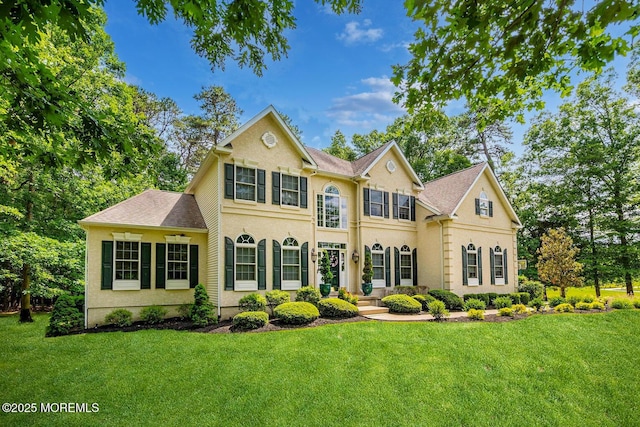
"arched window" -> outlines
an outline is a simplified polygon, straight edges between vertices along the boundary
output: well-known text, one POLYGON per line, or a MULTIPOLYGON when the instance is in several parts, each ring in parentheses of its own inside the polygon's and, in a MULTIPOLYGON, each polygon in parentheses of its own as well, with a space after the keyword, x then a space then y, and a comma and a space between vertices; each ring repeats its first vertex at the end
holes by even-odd
POLYGON ((471 243, 466 247, 467 265, 467 279, 469 285, 479 285, 478 252, 475 246, 471 243))
POLYGON ((317 223, 318 227, 347 229, 347 213, 346 198, 340 196, 340 190, 334 185, 330 184, 325 187, 324 192, 317 195, 317 223))
POLYGON ((384 249, 381 244, 375 243, 372 247, 371 251, 372 257, 372 263, 373 273, 372 284, 377 287, 385 287, 385 256, 384 249))
POLYGON ((412 260, 411 249, 407 245, 403 245, 400 250, 400 273, 401 285, 413 285, 412 271, 413 273, 412 260))
POLYGON ((287 289, 291 287, 295 289, 300 286, 301 276, 301 264, 300 247, 297 240, 293 237, 289 237, 284 240, 282 250, 282 271, 283 289, 287 289))
POLYGON ((491 283, 497 285, 502 285, 507 284, 507 250, 505 249, 503 250, 500 246, 496 246, 490 250, 491 263, 491 283))
POLYGON ((257 275, 256 248, 257 246, 253 237, 247 234, 241 234, 236 241, 236 254, 235 277, 237 283, 248 285, 257 283, 257 275))

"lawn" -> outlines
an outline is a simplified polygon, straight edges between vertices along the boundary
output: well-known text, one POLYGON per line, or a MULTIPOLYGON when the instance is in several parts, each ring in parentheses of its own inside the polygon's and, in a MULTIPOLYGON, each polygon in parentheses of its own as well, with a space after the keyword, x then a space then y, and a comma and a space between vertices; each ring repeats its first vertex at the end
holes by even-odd
POLYGON ((384 426, 418 425, 439 426, 631 426, 640 424, 640 309, 597 314, 538 315, 508 323, 388 323, 376 322, 348 323, 280 332, 233 334, 206 334, 170 331, 88 334, 44 339, 47 316, 37 315, 35 324, 19 325, 15 316, 0 318, 0 337, 2 341, 0 387, 3 402, 38 403, 71 402, 100 404, 98 413, 0 414, 0 425, 23 426, 52 425, 78 426, 97 425, 344 426, 357 425, 384 426))
MULTIPOLYGON (((595 298, 596 295, 594 286, 587 286, 578 288, 571 287, 566 289, 566 296, 578 296, 582 297, 587 296, 591 296, 595 298)), ((609 297, 618 298, 620 297, 625 298, 627 295, 623 284, 615 288, 601 288, 601 297, 607 298, 609 297)), ((555 296, 560 296, 560 289, 547 288, 547 293, 549 299, 555 296)), ((636 295, 640 295, 640 287, 634 287, 634 292, 636 295)))

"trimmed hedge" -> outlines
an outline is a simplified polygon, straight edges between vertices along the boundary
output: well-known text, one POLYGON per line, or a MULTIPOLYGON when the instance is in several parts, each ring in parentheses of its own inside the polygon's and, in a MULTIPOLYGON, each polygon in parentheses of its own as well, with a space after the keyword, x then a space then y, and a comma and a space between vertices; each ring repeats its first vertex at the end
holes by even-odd
POLYGON ((422 309, 422 304, 412 297, 404 294, 393 294, 395 295, 390 295, 382 299, 382 303, 389 308, 390 312, 395 313, 402 313, 415 314, 419 313, 422 309))
POLYGON ((264 311, 266 308, 267 302, 266 298, 262 295, 258 293, 251 293, 242 297, 239 301, 239 308, 243 311, 249 311, 253 312, 260 311, 264 311))
POLYGON ((418 294, 413 296, 414 299, 421 303, 423 312, 424 311, 428 311, 428 304, 436 299, 432 296, 427 294, 427 295, 418 294))
POLYGON ((276 307, 274 311, 275 317, 285 324, 305 324, 310 323, 317 319, 320 314, 317 307, 310 302, 298 301, 296 302, 290 302, 282 304, 276 307))
POLYGON ((395 294, 404 294, 409 296, 413 296, 416 295, 417 291, 416 287, 412 286, 404 285, 402 286, 395 286, 394 289, 395 294))
POLYGON ((445 303, 447 310, 462 310, 464 305, 463 299, 458 296, 452 292, 446 290, 442 290, 434 289, 436 290, 431 290, 427 293, 432 296, 436 299, 441 301, 445 303))
POLYGON ((140 317, 142 321, 148 324, 154 324, 161 323, 164 319, 165 315, 168 313, 167 309, 161 306, 157 305, 148 306, 143 308, 140 313, 140 317))
POLYGON ((302 287, 297 291, 295 301, 300 302, 307 302, 317 306, 322 296, 319 290, 311 286, 302 287))
POLYGON ((238 314, 233 317, 233 324, 234 328, 241 330, 248 330, 257 329, 264 326, 268 323, 268 314, 263 311, 246 311, 238 314))
POLYGON ((487 293, 480 293, 478 294, 465 294, 463 297, 464 301, 466 301, 470 299, 475 299, 483 301, 485 303, 485 307, 487 307, 491 305, 491 299, 489 294, 487 293))
POLYGON ((318 309, 321 317, 330 318, 349 318, 357 316, 359 312, 356 306, 340 298, 328 298, 326 299, 322 299, 318 304, 318 309))
POLYGON ((132 322, 133 315, 131 311, 123 308, 119 308, 114 310, 105 316, 105 323, 108 324, 114 325, 118 327, 124 327, 131 326, 132 322))

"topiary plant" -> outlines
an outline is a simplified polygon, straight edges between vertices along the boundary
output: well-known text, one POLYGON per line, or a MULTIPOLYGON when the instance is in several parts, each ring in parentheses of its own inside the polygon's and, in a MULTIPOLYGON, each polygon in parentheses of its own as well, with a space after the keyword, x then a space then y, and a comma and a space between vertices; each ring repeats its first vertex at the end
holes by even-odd
POLYGON ((123 308, 119 308, 114 310, 105 316, 105 323, 113 325, 119 327, 124 327, 131 326, 132 322, 132 318, 133 316, 132 312, 123 308))
POLYGON ((416 314, 420 312, 422 308, 422 304, 413 298, 407 295, 403 294, 397 294, 393 295, 390 295, 382 299, 382 303, 389 308, 390 312, 397 313, 416 314))
POLYGON ((161 323, 164 319, 164 317, 168 312, 166 308, 157 305, 148 306, 143 308, 140 313, 140 317, 142 321, 148 324, 154 324, 161 323))
POLYGON ((52 311, 49 324, 46 331, 46 336, 55 336, 66 335, 74 331, 81 330, 84 325, 84 314, 79 310, 74 297, 65 294, 58 297, 52 311))
POLYGON ((194 294, 194 303, 191 312, 191 319, 194 325, 202 327, 217 323, 217 317, 215 314, 213 304, 210 302, 209 297, 203 284, 199 284, 195 287, 194 294))
POLYGON ((250 293, 240 298, 239 303, 239 307, 241 311, 264 311, 266 308, 267 302, 266 298, 262 295, 258 293, 250 293))
POLYGON ((354 305, 340 298, 329 298, 321 300, 318 304, 318 309, 321 317, 332 318, 350 318, 358 315, 358 308, 354 305))
POLYGON ((268 314, 263 311, 246 311, 238 314, 233 317, 233 325, 235 329, 242 330, 248 330, 257 329, 264 326, 268 323, 268 314))
POLYGON ((275 317, 285 324, 307 324, 312 322, 318 318, 320 314, 317 307, 312 303, 301 301, 290 302, 279 305, 274 311, 275 317))
POLYGON ((280 290, 271 290, 273 291, 266 292, 266 296, 267 304, 271 310, 272 316, 274 313, 274 309, 279 305, 290 301, 290 296, 289 292, 280 290))
POLYGON ((316 306, 321 299, 321 295, 319 290, 311 286, 305 286, 298 289, 295 300, 298 302, 308 302, 316 306))

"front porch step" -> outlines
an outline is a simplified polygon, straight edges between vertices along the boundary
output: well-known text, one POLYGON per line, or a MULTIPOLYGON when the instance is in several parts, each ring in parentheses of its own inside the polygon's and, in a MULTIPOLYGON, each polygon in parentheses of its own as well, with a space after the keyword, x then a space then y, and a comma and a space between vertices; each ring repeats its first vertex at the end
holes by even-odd
POLYGON ((369 306, 360 306, 358 307, 359 313, 360 315, 379 314, 384 313, 388 313, 389 309, 386 307, 381 307, 373 306, 367 305, 369 306))

